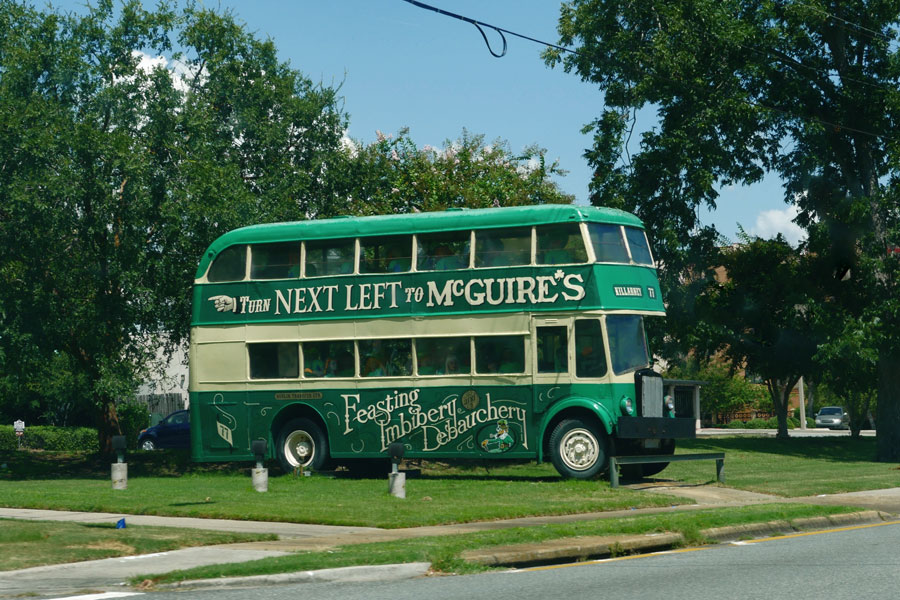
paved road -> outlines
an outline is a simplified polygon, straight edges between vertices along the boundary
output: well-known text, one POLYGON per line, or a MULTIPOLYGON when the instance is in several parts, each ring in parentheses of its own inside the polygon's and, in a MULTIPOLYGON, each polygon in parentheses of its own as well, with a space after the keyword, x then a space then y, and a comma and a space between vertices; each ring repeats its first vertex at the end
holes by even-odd
MULTIPOLYGON (((429 577, 397 582, 355 584, 339 582, 277 586, 259 589, 192 591, 190 597, 197 600, 244 600, 249 597, 259 600, 294 600, 299 597, 321 600, 430 600, 488 598, 511 598, 517 600, 546 600, 550 598, 602 598, 606 600, 719 600, 726 598, 773 600, 856 600, 860 598, 895 598, 900 580, 900 523, 889 524, 706 547, 654 555, 551 568, 456 577, 429 577)), ((184 600, 184 592, 163 592, 146 596, 148 600, 184 600)))

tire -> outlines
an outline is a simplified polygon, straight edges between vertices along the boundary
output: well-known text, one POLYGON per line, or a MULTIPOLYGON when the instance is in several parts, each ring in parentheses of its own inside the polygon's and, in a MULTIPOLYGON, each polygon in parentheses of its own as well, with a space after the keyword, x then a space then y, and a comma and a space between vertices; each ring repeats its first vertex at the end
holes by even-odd
POLYGON ((157 448, 156 444, 154 440, 150 438, 146 438, 140 442, 139 446, 141 450, 150 451, 156 450, 157 448))
MULTIPOLYGON (((625 465, 619 467, 622 478, 628 480, 636 480, 655 475, 665 469, 669 464, 667 461, 662 463, 656 463, 625 465)), ((637 455, 648 454, 670 455, 674 454, 675 446, 675 439, 662 439, 659 450, 648 450, 639 445, 630 445, 623 444, 620 449, 617 444, 617 449, 621 450, 621 455, 637 455)))
POLYGON ((587 479, 594 478, 608 469, 609 444, 608 439, 600 424, 574 419, 565 419, 556 426, 550 436, 550 451, 552 463, 563 478, 587 479))
MULTIPOLYGON (((664 463, 658 463, 639 465, 641 468, 643 477, 649 477, 657 474, 665 469, 670 463, 666 462, 664 463)), ((660 451, 656 454, 661 454, 670 455, 674 454, 675 448, 675 443, 674 439, 666 439, 661 441, 661 446, 660 451)))
POLYGON ((290 473, 298 469, 318 471, 324 470, 328 465, 330 460, 327 437, 321 428, 314 422, 306 418, 292 419, 283 426, 279 433, 276 450, 279 463, 284 473, 290 473))
POLYGON ((385 476, 392 471, 392 464, 390 459, 373 458, 371 459, 347 459, 342 461, 342 463, 354 477, 369 478, 380 478, 385 476))

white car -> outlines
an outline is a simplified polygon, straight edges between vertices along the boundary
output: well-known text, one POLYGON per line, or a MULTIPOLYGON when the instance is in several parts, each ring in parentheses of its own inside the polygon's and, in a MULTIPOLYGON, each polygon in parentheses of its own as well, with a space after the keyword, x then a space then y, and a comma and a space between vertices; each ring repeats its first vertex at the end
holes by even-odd
POLYGON ((815 416, 815 423, 817 428, 822 427, 826 427, 832 429, 849 429, 849 414, 841 407, 833 406, 831 407, 823 407, 815 416))

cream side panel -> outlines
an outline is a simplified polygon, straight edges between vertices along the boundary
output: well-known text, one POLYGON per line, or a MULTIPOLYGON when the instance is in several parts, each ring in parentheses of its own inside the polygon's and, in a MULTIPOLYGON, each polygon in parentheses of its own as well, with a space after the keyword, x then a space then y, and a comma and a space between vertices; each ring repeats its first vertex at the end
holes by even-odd
POLYGON ((191 345, 212 342, 231 342, 244 341, 246 335, 245 326, 242 324, 231 326, 215 326, 193 327, 191 333, 191 345))
POLYGON ((193 345, 191 349, 191 379, 199 385, 209 383, 234 383, 247 381, 247 357, 245 344, 241 342, 223 342, 221 343, 203 343, 193 345))
POLYGON ((222 383, 210 381, 199 383, 195 390, 199 392, 208 391, 222 392, 229 391, 269 391, 273 392, 296 391, 320 391, 357 389, 364 390, 368 389, 449 387, 477 389, 482 386, 525 386, 531 384, 531 375, 487 375, 449 377, 445 376, 391 377, 364 378, 357 380, 350 378, 307 379, 302 380, 292 379, 243 382, 228 382, 222 383))
POLYGON ((216 342, 246 341, 250 342, 273 341, 347 340, 358 339, 412 337, 428 337, 480 335, 525 334, 529 333, 529 316, 524 314, 496 315, 390 319, 342 320, 280 324, 245 325, 233 328, 196 328, 192 343, 197 344, 216 342))

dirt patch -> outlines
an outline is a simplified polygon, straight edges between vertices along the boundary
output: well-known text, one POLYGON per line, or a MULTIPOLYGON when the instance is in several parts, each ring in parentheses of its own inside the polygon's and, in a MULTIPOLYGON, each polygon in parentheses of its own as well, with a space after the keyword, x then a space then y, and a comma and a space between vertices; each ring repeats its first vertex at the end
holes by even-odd
POLYGON ((134 547, 115 540, 105 540, 87 544, 71 546, 71 548, 78 548, 94 550, 110 551, 114 551, 124 555, 134 554, 136 550, 134 547))

